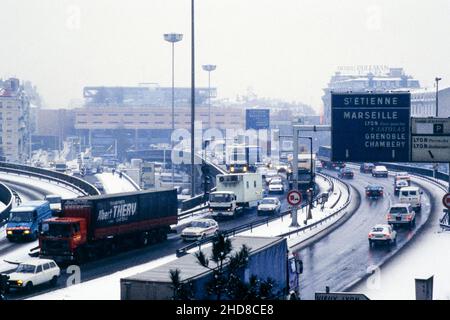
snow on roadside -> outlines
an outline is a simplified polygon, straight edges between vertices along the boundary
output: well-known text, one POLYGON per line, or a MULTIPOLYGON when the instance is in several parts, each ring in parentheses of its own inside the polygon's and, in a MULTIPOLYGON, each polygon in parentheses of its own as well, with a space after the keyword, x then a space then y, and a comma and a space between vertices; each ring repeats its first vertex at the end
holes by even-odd
POLYGON ((123 176, 121 179, 117 173, 113 175, 112 173, 108 172, 104 172, 100 174, 96 174, 95 176, 102 184, 106 193, 110 194, 113 193, 120 193, 125 192, 136 191, 135 187, 126 179, 123 176))
POLYGON ((176 259, 176 255, 174 254, 141 265, 116 272, 110 275, 81 283, 30 298, 30 300, 120 300, 120 279, 153 269, 176 259))

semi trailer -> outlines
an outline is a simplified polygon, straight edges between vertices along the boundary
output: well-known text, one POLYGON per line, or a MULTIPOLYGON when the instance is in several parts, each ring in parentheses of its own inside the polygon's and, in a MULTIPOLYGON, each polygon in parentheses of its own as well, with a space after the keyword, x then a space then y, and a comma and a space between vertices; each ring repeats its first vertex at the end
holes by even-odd
POLYGON ((44 220, 39 238, 39 255, 44 258, 50 258, 58 262, 76 262, 80 263, 93 258, 111 254, 129 248, 143 246, 165 240, 170 230, 170 225, 177 224, 177 196, 175 189, 159 191, 144 191, 105 195, 91 196, 62 200, 62 210, 60 216, 44 220))

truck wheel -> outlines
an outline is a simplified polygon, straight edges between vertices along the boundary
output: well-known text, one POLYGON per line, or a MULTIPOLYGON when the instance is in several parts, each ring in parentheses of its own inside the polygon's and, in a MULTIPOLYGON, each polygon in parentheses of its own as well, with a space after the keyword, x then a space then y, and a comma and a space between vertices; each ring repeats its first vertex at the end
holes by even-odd
POLYGON ((86 256, 84 252, 84 250, 80 249, 79 249, 75 252, 74 257, 76 262, 80 264, 84 263, 86 260, 86 256))

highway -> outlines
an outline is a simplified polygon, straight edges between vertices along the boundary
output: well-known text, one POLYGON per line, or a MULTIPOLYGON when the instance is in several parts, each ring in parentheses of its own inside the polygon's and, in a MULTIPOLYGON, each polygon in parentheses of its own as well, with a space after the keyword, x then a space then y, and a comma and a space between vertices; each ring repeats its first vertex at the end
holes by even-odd
MULTIPOLYGON (((361 206, 345 223, 318 241, 298 250, 300 257, 303 261, 304 271, 301 277, 301 299, 314 299, 314 293, 318 291, 325 291, 325 287, 329 286, 331 291, 341 291, 353 282, 366 275, 368 268, 378 265, 397 253, 412 237, 421 226, 425 223, 431 212, 429 195, 425 191, 423 197, 423 209, 416 217, 416 226, 411 230, 404 228, 397 229, 398 235, 397 244, 392 247, 386 246, 377 246, 369 249, 368 233, 375 224, 386 222, 386 215, 391 203, 396 201, 393 191, 393 178, 374 178, 369 174, 363 174, 354 169, 355 179, 345 180, 361 194, 361 206), (369 183, 378 184, 384 187, 385 195, 381 200, 365 200, 365 188, 369 183)), ((332 175, 337 176, 336 172, 325 171, 332 175)))

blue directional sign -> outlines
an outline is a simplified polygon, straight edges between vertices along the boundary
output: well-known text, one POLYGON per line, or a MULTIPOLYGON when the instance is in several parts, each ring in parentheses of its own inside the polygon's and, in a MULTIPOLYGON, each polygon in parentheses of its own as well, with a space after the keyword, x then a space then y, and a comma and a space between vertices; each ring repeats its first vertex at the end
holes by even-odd
POLYGON ((246 130, 251 129, 257 130, 264 129, 269 129, 270 125, 270 110, 268 109, 246 109, 246 130))
POLYGON ((376 162, 380 161, 401 162, 408 162, 410 158, 410 93, 332 93, 332 161, 376 162))

